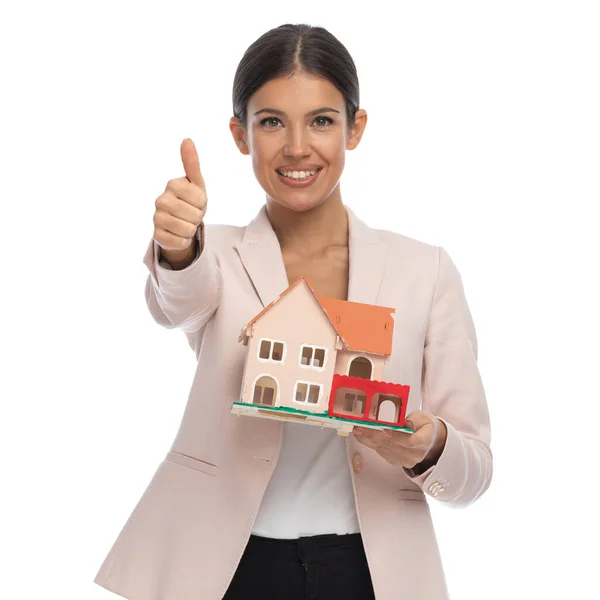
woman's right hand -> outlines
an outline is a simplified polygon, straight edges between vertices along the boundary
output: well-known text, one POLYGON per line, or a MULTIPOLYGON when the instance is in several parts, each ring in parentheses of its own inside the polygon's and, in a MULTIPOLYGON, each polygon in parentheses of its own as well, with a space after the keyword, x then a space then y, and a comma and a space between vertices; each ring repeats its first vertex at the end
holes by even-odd
POLYGON ((201 174, 198 155, 192 139, 186 138, 181 145, 181 156, 186 176, 168 181, 165 191, 155 200, 154 227, 154 234, 153 238, 162 250, 161 254, 169 261, 169 256, 177 257, 189 251, 195 239, 197 229, 201 225, 206 211, 207 203, 205 184, 201 174))

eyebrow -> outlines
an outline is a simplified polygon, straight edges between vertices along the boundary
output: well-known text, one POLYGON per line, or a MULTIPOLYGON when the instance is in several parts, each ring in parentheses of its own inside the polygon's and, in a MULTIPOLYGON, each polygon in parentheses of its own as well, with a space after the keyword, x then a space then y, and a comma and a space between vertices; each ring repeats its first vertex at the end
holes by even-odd
MULTIPOLYGON (((276 109, 270 108, 264 108, 254 113, 254 117, 255 116, 261 113, 270 113, 275 114, 281 116, 287 116, 285 112, 276 109)), ((318 109, 311 111, 304 116, 308 116, 306 117, 317 115, 315 114, 326 112, 330 112, 341 113, 337 110, 329 107, 323 107, 318 109)))

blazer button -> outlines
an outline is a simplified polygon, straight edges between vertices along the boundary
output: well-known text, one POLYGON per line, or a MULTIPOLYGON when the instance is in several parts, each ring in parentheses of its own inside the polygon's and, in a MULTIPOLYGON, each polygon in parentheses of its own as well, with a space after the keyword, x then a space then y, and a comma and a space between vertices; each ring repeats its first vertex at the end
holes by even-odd
POLYGON ((355 453, 352 462, 354 471, 357 473, 361 471, 363 466, 363 461, 362 457, 359 453, 355 453))
POLYGON ((444 490, 445 489, 443 485, 438 481, 436 481, 429 486, 428 490, 431 495, 435 497, 439 496, 444 490))

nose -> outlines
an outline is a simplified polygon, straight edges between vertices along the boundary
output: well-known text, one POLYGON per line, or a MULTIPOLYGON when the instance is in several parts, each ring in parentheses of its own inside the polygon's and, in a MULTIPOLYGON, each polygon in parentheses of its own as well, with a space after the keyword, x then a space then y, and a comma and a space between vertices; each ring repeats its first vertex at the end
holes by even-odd
POLYGON ((303 126, 296 127, 289 127, 288 130, 286 141, 284 149, 284 155, 295 158, 304 157, 310 155, 310 151, 309 138, 308 134, 303 126))

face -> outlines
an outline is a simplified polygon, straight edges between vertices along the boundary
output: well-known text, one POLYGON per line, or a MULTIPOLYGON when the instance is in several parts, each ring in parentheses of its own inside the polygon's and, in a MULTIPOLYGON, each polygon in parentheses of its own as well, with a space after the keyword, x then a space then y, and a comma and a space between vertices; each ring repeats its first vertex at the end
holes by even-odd
POLYGON ((236 144, 241 152, 251 156, 255 176, 267 195, 267 202, 275 202, 291 210, 301 212, 317 207, 328 199, 336 198, 340 200, 339 182, 345 163, 345 151, 354 149, 358 145, 366 124, 366 112, 362 109, 357 111, 355 124, 350 128, 347 123, 345 102, 343 96, 329 81, 307 74, 296 74, 290 78, 285 77, 272 80, 265 84, 250 98, 247 109, 247 127, 243 128, 237 118, 231 118, 230 127, 236 144), (317 171, 304 182, 289 178, 282 174, 292 175, 295 170, 302 177, 317 171))

